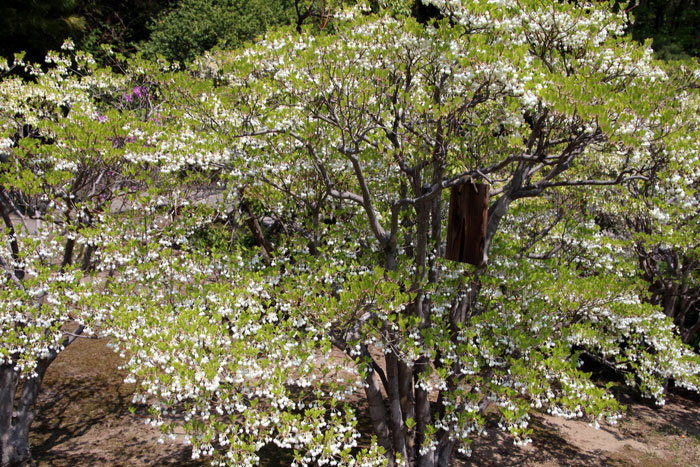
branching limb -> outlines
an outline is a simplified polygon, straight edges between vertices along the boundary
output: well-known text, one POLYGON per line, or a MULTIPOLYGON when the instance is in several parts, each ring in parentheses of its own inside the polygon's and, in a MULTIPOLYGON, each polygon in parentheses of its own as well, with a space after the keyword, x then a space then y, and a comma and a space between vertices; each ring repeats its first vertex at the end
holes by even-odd
POLYGON ((20 262, 19 253, 20 255, 19 247, 13 222, 9 214, 9 206, 4 202, 7 197, 3 189, 0 193, 0 214, 2 217, 10 237, 10 247, 12 259, 16 264, 14 269, 13 278, 21 281, 24 277, 24 269, 19 266, 20 262))
POLYGON ((548 226, 537 235, 528 242, 528 244, 522 247, 516 256, 518 258, 522 258, 523 254, 530 249, 541 240, 547 236, 556 225, 563 219, 564 215, 564 211, 558 211, 557 215, 550 225, 548 226))
POLYGON ((349 152, 345 152, 346 157, 349 159, 353 167, 354 172, 362 193, 362 205, 367 215, 372 230, 376 237, 385 248, 388 245, 389 237, 379 222, 377 215, 372 202, 370 191, 361 166, 358 157, 349 152))

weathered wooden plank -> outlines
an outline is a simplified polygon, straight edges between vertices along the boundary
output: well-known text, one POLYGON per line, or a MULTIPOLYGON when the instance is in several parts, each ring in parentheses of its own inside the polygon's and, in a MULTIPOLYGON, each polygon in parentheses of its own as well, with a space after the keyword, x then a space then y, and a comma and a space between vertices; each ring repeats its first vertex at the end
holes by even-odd
POLYGON ((484 249, 488 214, 489 192, 489 185, 480 183, 466 183, 452 188, 451 192, 448 219, 447 245, 445 255, 446 259, 472 264, 478 266, 482 265, 484 261, 484 249))

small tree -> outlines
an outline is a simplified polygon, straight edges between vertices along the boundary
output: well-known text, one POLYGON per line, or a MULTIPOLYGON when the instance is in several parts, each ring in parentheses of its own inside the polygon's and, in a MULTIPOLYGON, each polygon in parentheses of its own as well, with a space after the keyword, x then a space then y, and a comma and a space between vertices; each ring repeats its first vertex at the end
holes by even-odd
MULTIPOLYGON (((698 125, 695 119, 687 119, 679 122, 666 142, 657 146, 662 156, 649 181, 638 185, 632 192, 632 196, 643 208, 634 215, 627 215, 626 224, 630 237, 634 240, 641 277, 648 283, 651 302, 662 307, 665 314, 670 317, 678 328, 683 342, 693 345, 697 351, 700 341, 700 248, 698 227, 700 178, 698 178, 700 160, 697 155, 698 125)), ((697 62, 671 66, 671 72, 677 75, 678 88, 676 105, 680 113, 697 105, 697 90, 698 85, 697 62)))
MULTIPOLYGON (((17 77, 5 77, 0 83, 0 98, 5 102, 0 112, 0 127, 2 159, 0 166, 0 207, 3 247, 0 251, 0 416, 0 464, 13 466, 31 463, 28 434, 36 412, 35 404, 46 370, 62 350, 77 338, 96 334, 107 318, 97 304, 103 281, 93 266, 99 261, 99 227, 120 209, 112 202, 137 189, 138 179, 123 156, 126 137, 122 128, 129 121, 147 120, 151 109, 149 100, 140 87, 134 88, 126 77, 96 70, 91 57, 81 53, 71 53, 72 45, 68 42, 65 53, 48 54, 46 69, 16 59, 13 66, 22 68, 35 79, 29 83, 17 77)), ((5 61, 0 68, 4 73, 11 69, 5 61)))

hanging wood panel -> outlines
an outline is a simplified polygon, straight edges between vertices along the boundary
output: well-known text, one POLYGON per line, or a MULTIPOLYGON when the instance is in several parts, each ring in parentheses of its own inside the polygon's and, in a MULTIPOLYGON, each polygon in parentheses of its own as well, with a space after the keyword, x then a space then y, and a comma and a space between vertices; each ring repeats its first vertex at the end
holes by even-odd
POLYGON ((490 185, 479 183, 467 183, 453 187, 451 191, 448 221, 447 245, 445 255, 446 259, 472 264, 478 266, 482 265, 484 261, 484 251, 488 214, 489 193, 490 185))

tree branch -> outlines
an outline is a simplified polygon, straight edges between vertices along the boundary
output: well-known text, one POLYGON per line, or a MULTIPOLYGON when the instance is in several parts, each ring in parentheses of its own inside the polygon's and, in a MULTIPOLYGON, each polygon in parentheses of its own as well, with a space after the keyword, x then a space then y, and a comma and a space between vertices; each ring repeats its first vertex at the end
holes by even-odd
POLYGON ((346 151, 344 153, 353 166, 354 172, 362 193, 362 205, 365 210, 369 220, 370 226, 376 237, 384 248, 389 244, 389 237, 379 222, 374 208, 372 202, 371 195, 358 158, 350 153, 346 151))
POLYGON ((625 177, 619 177, 614 180, 582 180, 555 182, 532 185, 523 188, 515 193, 515 199, 537 196, 543 192, 546 188, 561 187, 584 186, 612 186, 629 182, 635 180, 640 180, 649 181, 648 177, 640 175, 625 177))

